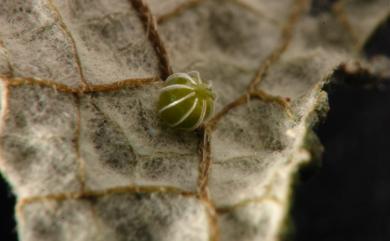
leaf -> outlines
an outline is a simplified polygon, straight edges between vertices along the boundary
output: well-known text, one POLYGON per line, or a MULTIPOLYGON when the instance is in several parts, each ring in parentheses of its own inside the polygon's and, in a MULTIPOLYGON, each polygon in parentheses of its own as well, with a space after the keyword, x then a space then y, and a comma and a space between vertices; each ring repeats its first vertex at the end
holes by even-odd
POLYGON ((289 191, 292 175, 301 163, 310 160, 311 154, 306 148, 305 138, 314 122, 326 111, 326 94, 321 89, 336 69, 360 66, 375 75, 387 75, 388 59, 382 57, 382 67, 373 67, 361 54, 362 48, 374 31, 390 14, 387 0, 355 1, 338 1, 328 9, 317 11, 309 1, 301 0, 268 1, 264 0, 166 0, 70 1, 51 0, 21 1, 0 0, 0 63, 1 125, 0 142, 1 154, 0 169, 8 179, 18 199, 17 212, 19 238, 24 241, 47 240, 160 240, 225 241, 278 240, 289 201, 289 191), (160 126, 155 107, 162 81, 173 72, 199 70, 202 78, 210 82, 218 96, 215 116, 198 132, 183 133, 160 126))

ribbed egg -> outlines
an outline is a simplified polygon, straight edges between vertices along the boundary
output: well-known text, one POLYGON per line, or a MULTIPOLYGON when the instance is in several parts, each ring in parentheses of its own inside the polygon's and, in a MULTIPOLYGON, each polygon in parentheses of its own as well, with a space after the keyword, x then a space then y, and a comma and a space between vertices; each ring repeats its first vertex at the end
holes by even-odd
POLYGON ((162 121, 171 127, 186 130, 193 130, 197 128, 213 114, 215 96, 210 87, 212 86, 202 83, 198 72, 193 71, 188 73, 176 73, 169 76, 165 82, 165 86, 161 90, 161 91, 158 103, 158 112, 162 121))

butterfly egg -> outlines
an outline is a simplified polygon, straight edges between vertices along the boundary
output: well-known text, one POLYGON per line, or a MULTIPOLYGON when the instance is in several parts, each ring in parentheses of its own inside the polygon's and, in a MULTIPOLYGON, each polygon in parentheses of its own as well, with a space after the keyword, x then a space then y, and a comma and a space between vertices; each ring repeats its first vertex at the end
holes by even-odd
POLYGON ((187 130, 193 130, 197 128, 213 114, 215 96, 211 89, 210 85, 202 83, 198 72, 193 71, 188 73, 176 73, 169 76, 166 81, 164 86, 161 91, 158 103, 158 112, 162 121, 170 127, 187 130))

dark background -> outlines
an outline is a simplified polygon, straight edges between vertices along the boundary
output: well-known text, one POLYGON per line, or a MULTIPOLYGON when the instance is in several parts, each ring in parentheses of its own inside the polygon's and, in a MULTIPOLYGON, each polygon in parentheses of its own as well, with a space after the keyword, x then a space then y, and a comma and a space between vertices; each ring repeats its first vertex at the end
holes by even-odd
MULTIPOLYGON (((316 131, 325 148, 321 161, 313 164, 301 170, 298 176, 291 213, 292 221, 289 240, 302 241, 390 241, 390 80, 383 80, 373 79, 364 73, 356 74, 352 76, 347 75, 339 70, 332 85, 328 86, 330 109, 326 122, 320 123, 316 131)), ((15 199, 4 180, 0 177, 0 241, 11 241, 16 240, 14 213, 15 199)), ((366 54, 370 57, 379 53, 390 56, 390 19, 385 24, 381 26, 365 48, 366 54)), ((314 7, 314 11, 328 7, 330 1, 317 1, 314 7)))
POLYGON ((341 86, 330 86, 330 110, 326 122, 318 127, 317 132, 325 148, 322 160, 318 167, 314 166, 301 170, 296 187, 292 210, 294 232, 296 241, 390 241, 390 235, 390 84, 385 90, 375 89, 366 90, 359 87, 341 86))

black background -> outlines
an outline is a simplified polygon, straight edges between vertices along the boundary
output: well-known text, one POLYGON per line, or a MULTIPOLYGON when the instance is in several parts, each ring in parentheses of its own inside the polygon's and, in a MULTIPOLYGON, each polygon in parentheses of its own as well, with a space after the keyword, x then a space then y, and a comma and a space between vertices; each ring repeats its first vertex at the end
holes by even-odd
MULTIPOLYGON (((291 211, 292 215, 292 233, 288 236, 288 240, 303 241, 390 241, 390 80, 382 80, 370 79, 363 73, 348 77, 341 72, 336 75, 336 80, 333 85, 328 86, 329 100, 331 108, 326 121, 317 127, 316 131, 325 148, 322 160, 319 168, 310 167, 302 170, 298 178, 291 211), (367 84, 369 82, 377 82, 377 85, 367 84)), ((4 180, 0 178, 0 241, 7 241, 16 240, 14 213, 15 200, 4 180)), ((390 21, 386 22, 376 33, 366 46, 366 54, 370 57, 378 53, 390 56, 390 21)), ((325 3, 314 6, 315 11, 326 7, 328 1, 322 1, 325 3)))
POLYGON ((375 89, 365 90, 360 87, 333 86, 330 96, 330 104, 331 110, 325 123, 319 126, 317 132, 325 148, 320 168, 303 169, 295 191, 295 197, 292 210, 296 241, 390 241, 390 89, 382 90, 375 89))

